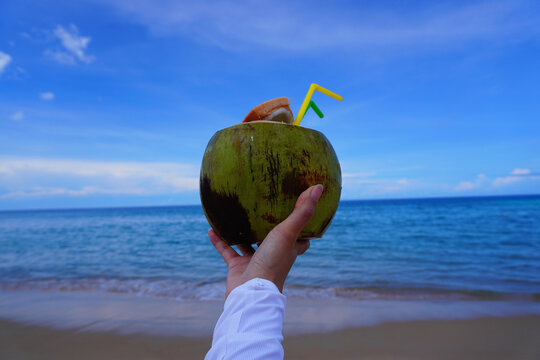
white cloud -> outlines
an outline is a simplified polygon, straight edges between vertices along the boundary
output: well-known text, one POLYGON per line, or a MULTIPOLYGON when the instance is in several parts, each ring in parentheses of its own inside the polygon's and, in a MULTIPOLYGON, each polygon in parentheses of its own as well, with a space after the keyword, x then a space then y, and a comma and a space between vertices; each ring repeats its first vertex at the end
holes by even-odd
POLYGON ((498 177, 494 180, 492 185, 497 188, 504 187, 512 184, 526 182, 533 180, 540 180, 540 174, 537 172, 533 172, 529 169, 523 168, 515 168, 510 175, 502 177, 498 177))
POLYGON ((372 198, 390 196, 399 197, 415 188, 419 183, 415 180, 404 178, 389 178, 379 175, 376 171, 359 168, 355 162, 343 161, 341 165, 344 171, 342 174, 342 199, 372 198))
POLYGON ((65 52, 59 51, 45 50, 45 55, 55 61, 61 64, 74 65, 75 63, 75 58, 71 55, 65 52))
POLYGON ((53 100, 55 96, 54 93, 50 92, 42 92, 44 93, 40 93, 39 95, 42 100, 46 100, 48 101, 53 100))
POLYGON ((455 186, 453 190, 459 192, 475 190, 484 191, 500 190, 502 188, 518 183, 527 183, 531 184, 531 181, 540 180, 540 175, 531 171, 530 169, 515 168, 510 174, 506 176, 496 177, 495 179, 491 179, 482 174, 477 175, 476 181, 464 181, 455 186))
POLYGON ((522 177, 514 176, 507 176, 505 177, 500 177, 496 178, 493 182, 493 186, 495 187, 499 187, 506 186, 510 184, 522 181, 523 179, 522 177))
POLYGON ((461 182, 453 189, 456 191, 464 191, 471 190, 475 188, 475 184, 474 184, 471 182, 461 182))
POLYGON ((50 196, 56 195, 81 196, 96 194, 123 194, 142 195, 178 193, 198 190, 198 177, 199 167, 194 165, 177 163, 129 162, 105 162, 81 160, 18 158, 0 158, 0 185, 9 190, 0 196, 4 198, 50 196), (44 185, 46 179, 48 186, 44 185))
POLYGON ((12 58, 10 55, 1 51, 0 52, 0 74, 2 73, 9 64, 11 62, 12 58))
POLYGON ((409 179, 403 178, 404 179, 400 179, 396 180, 396 184, 399 185, 406 186, 411 184, 411 181, 409 179))
POLYGON ((54 31, 54 34, 60 41, 65 50, 60 51, 56 50, 47 50, 44 54, 58 62, 64 64, 75 64, 77 58, 80 62, 89 63, 93 61, 95 57, 91 55, 87 55, 85 52, 87 47, 91 40, 91 37, 86 37, 79 35, 79 32, 77 28, 74 24, 70 24, 68 29, 58 25, 54 31))
POLYGON ((151 193, 145 189, 131 188, 126 188, 106 189, 93 186, 86 186, 79 189, 73 189, 53 187, 35 187, 26 191, 16 191, 4 194, 0 194, 0 198, 8 199, 9 198, 25 198, 32 197, 55 196, 61 196, 65 195, 70 196, 83 196, 99 194, 122 195, 150 195, 151 193))
POLYGON ((454 191, 460 192, 463 191, 468 191, 472 190, 477 189, 486 185, 488 181, 487 177, 483 174, 478 174, 474 182, 467 181, 461 182, 456 186, 454 187, 454 191))
POLYGON ((19 111, 14 113, 9 117, 13 120, 16 121, 20 121, 24 119, 24 113, 21 111, 19 111))
POLYGON ((360 178, 369 177, 375 175, 376 173, 371 171, 367 171, 365 172, 346 173, 342 173, 342 178, 360 178))
POLYGON ((415 182, 407 178, 395 179, 378 179, 360 178, 346 177, 342 179, 343 192, 344 196, 349 197, 353 194, 359 194, 363 197, 368 197, 384 195, 401 192, 409 189, 415 182))
POLYGON ((511 174, 514 175, 527 175, 531 173, 531 171, 532 170, 528 169, 515 168, 512 172, 511 174))
POLYGON ((248 0, 231 1, 200 1, 194 2, 171 0, 141 0, 137 1, 113 0, 94 0, 113 7, 130 21, 145 25, 155 34, 179 34, 227 48, 238 49, 253 45, 286 51, 299 52, 332 48, 351 50, 369 50, 395 48, 401 49, 416 46, 429 47, 459 45, 472 41, 491 39, 498 43, 505 40, 518 41, 520 37, 534 37, 539 31, 538 23, 530 11, 531 3, 524 1, 468 2, 457 6, 453 3, 445 5, 432 3, 421 7, 406 7, 396 6, 384 11, 379 7, 364 2, 361 9, 344 6, 339 7, 330 2, 309 6, 297 1, 277 2, 256 2, 248 0))

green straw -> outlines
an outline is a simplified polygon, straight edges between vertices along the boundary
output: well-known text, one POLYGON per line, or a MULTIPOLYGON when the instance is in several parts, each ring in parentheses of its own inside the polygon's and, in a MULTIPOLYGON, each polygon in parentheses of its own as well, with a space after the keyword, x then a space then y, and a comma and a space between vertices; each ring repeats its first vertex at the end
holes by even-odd
POLYGON ((303 120, 303 118, 307 112, 308 109, 310 108, 314 109, 312 110, 317 114, 319 118, 323 118, 324 116, 322 112, 312 100, 310 100, 307 108, 302 117, 303 120))

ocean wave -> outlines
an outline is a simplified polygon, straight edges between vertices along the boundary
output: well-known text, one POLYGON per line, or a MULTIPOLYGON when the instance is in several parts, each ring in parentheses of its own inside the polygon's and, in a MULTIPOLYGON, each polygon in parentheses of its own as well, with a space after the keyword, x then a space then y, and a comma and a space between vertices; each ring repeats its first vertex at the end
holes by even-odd
MULTIPOLYGON (((177 279, 93 278, 79 278, 77 279, 41 279, 12 282, 0 282, 0 289, 14 291, 21 290, 55 291, 80 291, 114 293, 126 294, 174 299, 178 301, 219 301, 224 299, 226 286, 224 281, 216 282, 196 282, 177 279)), ((355 287, 351 288, 337 287, 318 287, 290 284, 285 287, 284 294, 290 299, 337 299, 360 300, 498 300, 519 300, 540 302, 540 294, 515 294, 485 291, 463 290, 400 288, 355 287)))
POLYGON ((0 289, 7 290, 30 290, 53 291, 93 291, 110 293, 133 294, 139 296, 150 296, 174 299, 179 300, 219 300, 224 298, 225 292, 225 282, 205 283, 199 283, 186 281, 175 279, 148 279, 98 278, 84 278, 82 279, 47 279, 31 280, 16 282, 8 282, 0 283, 0 289))

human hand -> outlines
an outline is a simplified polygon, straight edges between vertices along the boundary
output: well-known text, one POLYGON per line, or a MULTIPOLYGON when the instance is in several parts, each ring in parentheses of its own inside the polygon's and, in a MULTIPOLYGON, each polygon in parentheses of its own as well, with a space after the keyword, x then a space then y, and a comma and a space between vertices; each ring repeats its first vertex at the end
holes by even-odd
POLYGON ((213 230, 208 231, 210 240, 228 266, 228 272, 226 288, 226 297, 236 287, 254 278, 262 278, 272 281, 282 291, 285 280, 297 256, 303 254, 310 246, 309 240, 297 240, 300 233, 313 216, 316 205, 320 198, 324 187, 319 184, 309 188, 300 195, 293 211, 286 219, 269 232, 265 239, 255 251, 251 245, 247 244, 237 245, 243 256, 237 253, 232 247, 219 238, 213 230))

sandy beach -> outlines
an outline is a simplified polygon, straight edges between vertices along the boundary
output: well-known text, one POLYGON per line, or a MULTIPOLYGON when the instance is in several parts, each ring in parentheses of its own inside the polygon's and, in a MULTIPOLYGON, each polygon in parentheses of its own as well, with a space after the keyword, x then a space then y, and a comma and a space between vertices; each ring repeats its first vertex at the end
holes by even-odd
MULTIPOLYGON (((463 320, 438 320, 392 323, 349 329, 323 334, 315 334, 287 337, 284 342, 286 359, 490 359, 540 359, 540 316, 520 316, 504 318, 486 318, 463 320)), ((160 336, 135 334, 123 335, 107 332, 93 332, 73 330, 56 330, 40 326, 24 325, 0 319, 0 358, 16 360, 43 359, 191 359, 202 359, 211 343, 211 338, 188 338, 176 336, 160 336)))
MULTIPOLYGON (((540 359, 540 302, 422 300, 412 301, 398 300, 355 301, 342 299, 293 299, 288 300, 284 324, 284 346, 287 359, 511 359, 540 359)), ((212 331, 223 305, 222 301, 181 301, 152 297, 86 292, 30 291, 0 291, 0 359, 201 359, 210 347, 212 331)))

